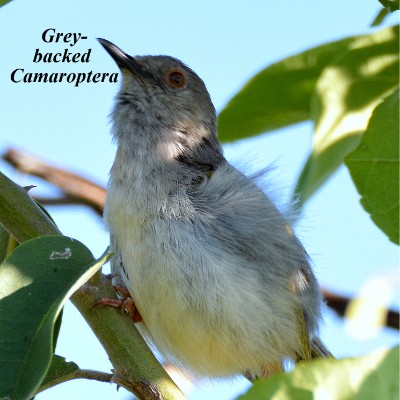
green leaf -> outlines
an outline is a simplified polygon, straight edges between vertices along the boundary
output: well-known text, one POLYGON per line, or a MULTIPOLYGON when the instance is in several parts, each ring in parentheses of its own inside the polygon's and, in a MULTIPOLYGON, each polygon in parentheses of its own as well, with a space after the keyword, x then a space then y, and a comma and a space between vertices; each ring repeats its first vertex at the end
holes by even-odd
MULTIPOLYGON (((60 328, 61 330, 62 319, 63 313, 63 309, 61 309, 56 320, 54 324, 53 335, 53 354, 55 351, 58 339, 60 328)), ((39 202, 37 200, 33 199, 36 204, 47 217, 53 222, 56 227, 57 225, 52 217, 45 207, 39 202)))
POLYGON ((0 266, 0 398, 10 398, 14 400, 22 400, 31 398, 45 376, 50 364, 52 354, 53 328, 58 314, 67 298, 96 272, 106 260, 107 255, 96 262, 91 253, 82 243, 71 238, 60 236, 44 236, 21 243, 0 266))
POLYGON ((12 0, 0 0, 0 7, 6 4, 12 0))
POLYGON ((398 46, 399 48, 398 25, 359 38, 352 43, 347 53, 326 67, 317 82, 313 107, 313 114, 315 122, 315 129, 313 139, 313 150, 298 180, 294 196, 299 200, 299 207, 324 183, 343 162, 343 158, 358 145, 361 135, 365 130, 372 112, 381 99, 397 87, 399 81, 398 77, 399 61, 398 46))
POLYGON ((25 189, 18 185, 0 172, 0 222, 3 226, 19 243, 40 236, 52 234, 62 234, 51 220, 46 216, 38 205, 34 202, 25 189))
POLYGON ((323 69, 339 55, 347 51, 352 43, 360 38, 356 36, 347 38, 316 47, 273 64, 264 69, 256 75, 234 96, 220 113, 218 117, 218 133, 220 141, 230 141, 252 136, 310 119, 311 99, 317 80, 323 69))
POLYGON ((321 359, 299 365, 290 374, 279 374, 266 381, 257 381, 246 395, 240 396, 237 400, 323 400, 327 399, 344 400, 375 400, 379 399, 394 400, 399 398, 399 347, 389 350, 379 351, 370 355, 358 358, 351 358, 339 360, 333 359, 321 359))
POLYGON ((399 90, 397 90, 376 107, 371 118, 367 129, 358 147, 346 157, 345 162, 361 197, 361 203, 377 226, 388 235, 389 239, 395 243, 399 244, 399 90))
POLYGON ((0 262, 1 262, 6 258, 7 254, 8 247, 10 239, 10 236, 3 226, 0 223, 0 262))
POLYGON ((79 366, 73 362, 67 362, 64 357, 57 355, 53 355, 51 362, 51 364, 46 376, 43 381, 41 385, 41 390, 44 390, 45 388, 53 386, 58 383, 68 380, 67 377, 73 374, 79 370, 79 366))
POLYGON ((53 353, 55 352, 59 334, 61 327, 62 323, 63 309, 62 307, 58 315, 54 324, 53 335, 53 353))
POLYGON ((390 15, 390 11, 386 8, 381 8, 371 24, 371 27, 373 27, 381 25, 387 16, 390 15))
POLYGON ((399 10, 399 0, 379 0, 380 3, 391 12, 393 12, 399 10))

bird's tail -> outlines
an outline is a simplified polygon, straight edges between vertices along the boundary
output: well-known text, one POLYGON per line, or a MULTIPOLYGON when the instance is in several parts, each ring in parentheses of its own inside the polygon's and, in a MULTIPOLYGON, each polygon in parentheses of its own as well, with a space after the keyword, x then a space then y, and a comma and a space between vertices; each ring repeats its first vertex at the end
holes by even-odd
POLYGON ((315 338, 312 338, 310 343, 311 357, 312 359, 319 358, 329 357, 333 357, 332 353, 328 350, 321 340, 317 337, 313 337, 315 338))
POLYGON ((302 351, 298 355, 297 361, 307 361, 318 358, 333 357, 332 353, 330 352, 318 336, 310 335, 306 325, 305 318, 299 318, 299 327, 301 331, 302 351))

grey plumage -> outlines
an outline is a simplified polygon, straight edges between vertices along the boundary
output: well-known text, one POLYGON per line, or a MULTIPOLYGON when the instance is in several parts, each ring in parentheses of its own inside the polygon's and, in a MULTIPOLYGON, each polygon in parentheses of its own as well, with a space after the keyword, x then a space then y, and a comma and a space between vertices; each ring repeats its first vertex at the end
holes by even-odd
POLYGON ((119 273, 144 321, 137 326, 165 357, 198 374, 215 377, 244 373, 252 377, 265 375, 278 369, 285 359, 307 359, 326 350, 317 337, 321 305, 319 290, 306 253, 283 217, 271 201, 255 184, 226 161, 217 138, 215 111, 203 81, 188 67, 176 59, 165 56, 130 57, 109 42, 101 39, 102 44, 121 68, 123 80, 112 114, 113 132, 119 148, 111 171, 104 217, 111 235, 111 246, 116 255, 112 262, 112 270, 119 273))

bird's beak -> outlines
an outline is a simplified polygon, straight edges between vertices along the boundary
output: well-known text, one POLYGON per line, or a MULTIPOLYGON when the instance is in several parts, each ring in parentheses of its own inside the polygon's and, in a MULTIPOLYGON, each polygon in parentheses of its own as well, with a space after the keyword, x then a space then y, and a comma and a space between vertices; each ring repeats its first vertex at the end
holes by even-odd
POLYGON ((148 77, 146 72, 142 68, 141 66, 134 58, 127 54, 115 45, 109 41, 101 38, 97 39, 114 60, 120 69, 126 69, 135 75, 144 78, 148 77))

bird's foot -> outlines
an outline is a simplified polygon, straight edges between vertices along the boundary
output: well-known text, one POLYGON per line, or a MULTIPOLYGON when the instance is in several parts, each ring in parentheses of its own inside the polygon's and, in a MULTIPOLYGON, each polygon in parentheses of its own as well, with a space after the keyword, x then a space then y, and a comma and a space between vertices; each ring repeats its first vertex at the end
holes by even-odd
POLYGON ((114 298, 103 298, 98 301, 94 304, 92 308, 95 308, 99 306, 110 306, 121 309, 121 312, 126 311, 134 323, 142 322, 143 320, 132 299, 129 292, 126 288, 119 285, 114 285, 114 290, 122 297, 118 299, 114 298))

